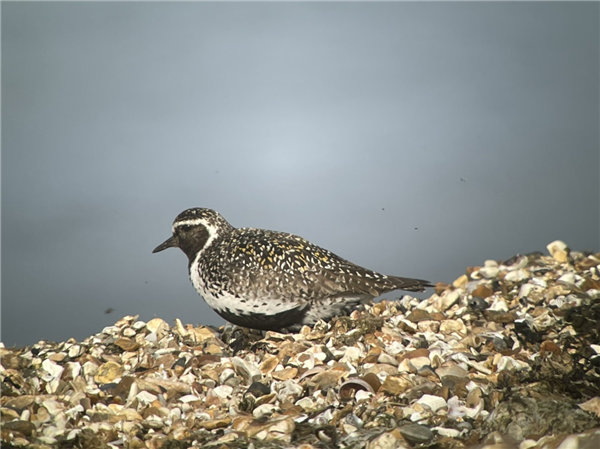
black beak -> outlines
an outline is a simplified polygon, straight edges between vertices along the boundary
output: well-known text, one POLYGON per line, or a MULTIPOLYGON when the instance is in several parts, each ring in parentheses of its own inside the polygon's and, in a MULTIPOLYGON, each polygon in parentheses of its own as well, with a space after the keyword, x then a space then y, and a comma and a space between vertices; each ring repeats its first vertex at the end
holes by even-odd
POLYGON ((178 247, 178 243, 175 237, 173 236, 172 236, 153 250, 152 253, 157 253, 166 249, 173 247, 178 247))

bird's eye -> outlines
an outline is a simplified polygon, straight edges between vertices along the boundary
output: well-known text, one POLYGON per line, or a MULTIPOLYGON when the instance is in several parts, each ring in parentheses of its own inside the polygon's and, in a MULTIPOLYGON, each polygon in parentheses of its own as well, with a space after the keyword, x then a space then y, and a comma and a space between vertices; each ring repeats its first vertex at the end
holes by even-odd
POLYGON ((187 232, 191 230, 192 227, 189 225, 184 225, 179 228, 184 232, 187 232))

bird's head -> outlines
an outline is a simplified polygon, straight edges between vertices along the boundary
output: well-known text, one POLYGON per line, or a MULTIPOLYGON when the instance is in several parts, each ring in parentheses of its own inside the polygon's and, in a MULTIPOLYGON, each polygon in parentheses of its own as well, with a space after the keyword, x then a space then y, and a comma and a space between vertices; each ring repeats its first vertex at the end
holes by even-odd
POLYGON ((231 230, 233 228, 219 213, 211 209, 201 208, 192 208, 184 211, 177 216, 172 225, 172 236, 164 242, 155 248, 152 252, 156 253, 172 247, 178 247, 187 255, 191 263, 198 253, 207 247, 220 235, 231 230))

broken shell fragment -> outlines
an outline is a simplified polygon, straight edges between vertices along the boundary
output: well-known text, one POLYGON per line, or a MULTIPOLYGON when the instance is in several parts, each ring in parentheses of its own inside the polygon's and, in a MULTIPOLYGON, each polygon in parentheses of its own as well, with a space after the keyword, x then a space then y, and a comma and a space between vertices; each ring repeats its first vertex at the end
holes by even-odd
POLYGON ((339 391, 339 395, 342 400, 348 400, 353 399, 356 392, 362 390, 366 391, 370 393, 374 393, 375 392, 371 384, 363 379, 359 378, 350 378, 341 384, 339 391))

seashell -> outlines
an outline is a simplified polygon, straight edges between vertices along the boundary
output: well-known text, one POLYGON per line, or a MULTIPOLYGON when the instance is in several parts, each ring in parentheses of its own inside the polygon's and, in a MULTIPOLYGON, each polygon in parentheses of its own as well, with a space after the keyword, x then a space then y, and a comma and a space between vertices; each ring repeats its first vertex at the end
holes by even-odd
POLYGON ((528 265, 529 260, 527 256, 518 255, 504 262, 500 265, 500 269, 506 271, 506 270, 510 271, 519 269, 524 268, 528 265))
POLYGON ((313 353, 302 353, 297 356, 297 358, 296 358, 300 365, 303 369, 307 369, 309 370, 314 368, 316 364, 316 359, 313 353))
POLYGON ((153 319, 152 319, 146 323, 146 327, 149 331, 161 336, 168 330, 169 330, 169 326, 165 321, 160 318, 155 318, 153 319))
POLYGON ((551 299, 547 304, 551 307, 560 309, 561 308, 566 305, 566 301, 564 296, 559 296, 559 297, 551 299))
POLYGON ((452 286, 455 288, 465 288, 468 282, 468 276, 464 274, 460 276, 460 277, 453 281, 452 286))
POLYGON ((68 356, 72 359, 73 359, 81 355, 83 351, 81 346, 79 345, 73 345, 69 348, 68 352, 68 356))
POLYGON ((332 409, 328 409, 326 410, 315 417, 308 420, 309 423, 314 424, 318 426, 325 426, 329 424, 333 419, 334 417, 333 412, 330 410, 332 409))
POLYGON ((274 371, 270 374, 274 379, 281 380, 287 380, 295 378, 298 372, 298 369, 294 367, 290 367, 292 368, 286 368, 279 370, 274 371))
POLYGON ((56 363, 50 359, 47 359, 42 362, 42 367, 45 372, 42 377, 44 380, 48 381, 59 378, 64 370, 64 368, 56 363))
MULTIPOLYGON (((296 424, 292 418, 287 417, 282 419, 270 422, 266 425, 266 428, 257 433, 255 436, 258 440, 275 441, 282 441, 289 444, 296 424)), ((253 434, 249 434, 250 437, 253 434)))
POLYGON ((436 374, 442 379, 447 376, 451 376, 459 378, 464 378, 468 377, 468 371, 460 367, 454 362, 450 361, 451 362, 444 362, 444 364, 435 370, 436 374))
POLYGON ((388 365, 398 366, 398 361, 393 357, 384 352, 382 352, 378 358, 376 363, 385 364, 390 364, 388 365))
POLYGON ((231 417, 224 417, 216 419, 211 419, 204 421, 198 422, 198 426, 202 428, 210 431, 216 429, 226 427, 230 424, 232 420, 231 417))
POLYGON ((432 320, 426 320, 422 321, 417 322, 417 328, 419 332, 424 332, 422 333, 429 332, 436 333, 438 332, 440 328, 440 324, 438 321, 432 320))
POLYGON ((343 382, 339 389, 340 399, 344 400, 348 400, 353 399, 356 392, 362 390, 372 393, 376 392, 375 391, 371 384, 363 379, 353 377, 343 382))
POLYGON ((453 290, 451 291, 444 291, 440 296, 434 295, 433 304, 434 308, 438 311, 443 312, 447 310, 459 301, 460 297, 460 290, 453 290))
POLYGON ((531 276, 529 272, 527 270, 523 269, 519 269, 517 270, 511 271, 507 273, 504 279, 507 282, 520 282, 527 279, 531 276))
MULTIPOLYGON (((409 359, 403 360, 403 362, 408 362, 410 367, 410 372, 416 371, 419 370, 424 367, 429 365, 431 363, 429 357, 424 356, 422 357, 417 357, 409 359)), ((398 370, 400 371, 400 364, 398 370)))
POLYGON ((314 408, 314 402, 310 397, 306 397, 299 399, 295 404, 308 412, 312 411, 314 408))
POLYGON ((548 284, 544 278, 538 277, 532 277, 528 282, 535 285, 544 288, 542 289, 548 288, 548 284))
POLYGON ((544 299, 544 288, 541 287, 532 283, 528 282, 529 283, 522 284, 519 290, 518 297, 521 301, 524 299, 533 304, 537 304, 544 299))
POLYGON ((281 382, 275 383, 272 387, 277 396, 280 401, 290 400, 288 401, 293 402, 301 396, 305 389, 299 385, 299 384, 292 380, 287 380, 281 382))
POLYGON ((151 332, 145 336, 144 339, 146 341, 151 343, 155 343, 158 341, 158 337, 156 333, 155 332, 151 332))
POLYGON ((299 379, 299 381, 301 381, 305 379, 313 376, 327 369, 323 366, 318 366, 316 367, 311 369, 304 372, 299 379))
POLYGON ((141 391, 134 397, 141 403, 145 405, 150 404, 153 402, 157 400, 157 396, 146 391, 141 391))
POLYGON ((449 398, 447 402, 448 409, 448 413, 447 415, 449 419, 455 420, 460 419, 467 415, 468 408, 464 404, 457 396, 452 396, 454 397, 449 398))
POLYGON ((482 337, 478 335, 469 335, 460 342, 468 348, 478 349, 483 345, 484 341, 482 337))
POLYGON ((504 370, 513 371, 529 370, 532 368, 527 363, 520 361, 508 356, 501 356, 497 363, 497 371, 499 372, 504 370))
POLYGON ((219 376, 219 382, 220 384, 224 384, 228 379, 232 378, 236 374, 234 370, 229 368, 227 368, 223 370, 219 376))
POLYGON ((532 324, 533 327, 537 332, 544 333, 554 327, 557 321, 556 318, 546 311, 546 312, 534 318, 532 324))
POLYGON ((366 449, 398 449, 401 447, 397 438, 394 433, 390 432, 384 432, 373 440, 367 443, 366 449))
POLYGON ((257 398, 255 402, 255 406, 259 406, 265 404, 271 404, 275 403, 277 399, 277 395, 274 393, 270 393, 264 395, 257 398))
POLYGON ((406 349, 404 345, 399 341, 393 341, 388 344, 386 348, 386 352, 391 355, 396 356, 400 353, 406 351, 406 349))
POLYGON ((62 379, 66 381, 71 380, 73 380, 79 376, 81 372, 82 368, 80 363, 78 362, 68 362, 65 364, 64 371, 62 377, 62 379))
POLYGON ((123 336, 130 338, 136 336, 137 332, 136 330, 130 327, 126 327, 128 328, 124 328, 122 331, 123 336))
POLYGON ((215 335, 212 330, 206 327, 202 326, 198 327, 194 327, 189 324, 186 329, 191 340, 196 343, 201 344, 215 339, 215 335))
MULTIPOLYGON (((118 379, 122 376, 124 372, 124 368, 120 364, 113 362, 106 362, 98 368, 97 372, 94 376, 94 381, 98 384, 105 384, 113 382, 118 379)), ((85 365, 84 367, 84 373, 85 371, 85 365)))
POLYGON ((200 398, 195 395, 191 394, 180 397, 178 400, 184 403, 192 402, 200 400, 202 398, 200 398))
POLYGON ((466 326, 464 324, 461 320, 444 320, 440 325, 440 330, 439 328, 440 333, 447 335, 455 332, 460 334, 466 336, 467 332, 466 326))
POLYGON ((373 395, 374 394, 364 390, 360 390, 355 392, 355 398, 357 402, 366 401, 370 399, 373 395))
POLYGON ((456 438, 460 436, 461 435, 461 431, 456 429, 440 427, 433 427, 432 430, 435 430, 438 435, 449 438, 456 438))
MULTIPOLYGON (((398 369, 393 369, 394 373, 411 373, 417 371, 417 368, 414 367, 409 359, 403 359, 399 364, 397 368, 398 369)), ((384 365, 379 365, 382 366, 386 366, 384 365)))
POLYGON ((381 386, 381 390, 386 393, 392 395, 398 395, 403 393, 413 387, 413 383, 407 375, 391 375, 386 378, 381 386))
POLYGON ((146 322, 139 320, 140 321, 136 321, 131 325, 134 330, 138 331, 145 327, 146 327, 146 322))
POLYGON ((136 351, 140 346, 141 345, 137 342, 128 338, 120 338, 116 340, 114 344, 119 347, 125 351, 131 351, 129 352, 136 351))
POLYGON ((599 417, 600 417, 600 397, 597 396, 585 402, 579 404, 578 407, 582 409, 599 417))
POLYGON ((372 366, 365 367, 365 373, 368 374, 370 373, 376 375, 380 380, 384 380, 388 375, 393 374, 398 374, 399 372, 398 368, 388 364, 376 364, 372 366))
POLYGON ((533 283, 534 279, 532 279, 527 283, 523 284, 519 289, 518 298, 527 298, 528 302, 535 304, 540 303, 544 298, 544 291, 545 287, 540 286, 533 283))
POLYGON ((338 370, 327 370, 319 373, 312 377, 307 384, 317 390, 322 390, 334 387, 340 379, 348 373, 338 370))
POLYGON ((556 282, 565 286, 566 287, 571 289, 575 287, 576 279, 576 275, 572 272, 568 272, 560 276, 556 281, 556 282))
POLYGON ((226 385, 221 385, 211 390, 212 393, 218 397, 222 399, 224 399, 230 397, 233 391, 233 387, 226 385))
POLYGON ((502 312, 508 312, 509 310, 508 304, 506 302, 503 298, 496 296, 493 300, 492 304, 490 305, 489 310, 493 311, 502 312))
POLYGON ((114 326, 107 326, 102 329, 101 334, 112 335, 117 335, 119 330, 118 327, 113 325, 114 326))
POLYGON ((246 361, 238 357, 234 357, 230 360, 235 370, 235 372, 242 376, 242 377, 247 384, 249 384, 255 381, 259 381, 262 377, 261 369, 253 362, 246 361))
POLYGON ((374 393, 378 392, 381 386, 381 382, 377 376, 373 373, 367 373, 361 378, 370 385, 374 393))
POLYGON ((364 422, 357 416, 353 413, 348 413, 344 418, 344 422, 357 428, 361 428, 364 426, 364 422))
POLYGON ((445 400, 441 397, 427 394, 424 394, 416 403, 429 409, 434 413, 443 408, 447 408, 447 404, 445 400))
MULTIPOLYGON (((442 365, 445 361, 443 357, 437 352, 432 352, 430 353, 429 362, 429 366, 434 369, 442 365)), ((427 365, 423 366, 427 368, 427 365)))
POLYGON ((272 356, 270 355, 265 358, 262 362, 259 369, 263 375, 269 374, 275 370, 279 364, 279 360, 276 356, 272 356))
MULTIPOLYGON (((487 279, 491 279, 497 277, 499 270, 498 263, 492 260, 488 260, 484 262, 484 267, 480 268, 477 272, 478 274, 487 279)), ((475 271, 472 276, 474 278, 475 273, 475 271)))
POLYGON ((480 388, 476 387, 469 391, 469 392, 466 399, 466 404, 465 402, 466 407, 471 408, 477 407, 481 404, 482 400, 482 392, 480 388))
POLYGON ((547 245, 547 248, 550 254, 556 261, 560 263, 564 263, 568 261, 568 254, 569 250, 566 244, 562 241, 556 240, 547 245))
POLYGON ((183 325, 180 319, 176 317, 175 322, 175 327, 173 331, 177 333, 180 337, 185 338, 189 336, 189 333, 183 325))
POLYGON ((326 430, 320 430, 317 432, 317 436, 319 440, 326 443, 330 443, 333 441, 333 437, 329 435, 324 431, 326 430))
POLYGON ((63 404, 53 399, 47 398, 49 399, 44 399, 41 403, 42 406, 47 410, 50 415, 54 417, 55 416, 65 408, 63 404))
POLYGON ((590 299, 591 299, 595 300, 600 299, 600 289, 590 289, 586 291, 586 293, 590 299))
POLYGON ((481 373, 486 375, 490 375, 492 372, 492 370, 488 368, 483 364, 479 362, 475 362, 469 360, 465 362, 468 366, 473 368, 477 371, 481 373))
POLYGON ((353 364, 357 362, 365 357, 365 353, 360 348, 356 347, 350 347, 345 350, 344 355, 340 361, 342 363, 349 363, 353 364))
POLYGON ((264 404, 255 408, 252 413, 255 418, 260 419, 258 418, 268 417, 272 415, 275 411, 279 410, 279 407, 271 404, 264 404))

